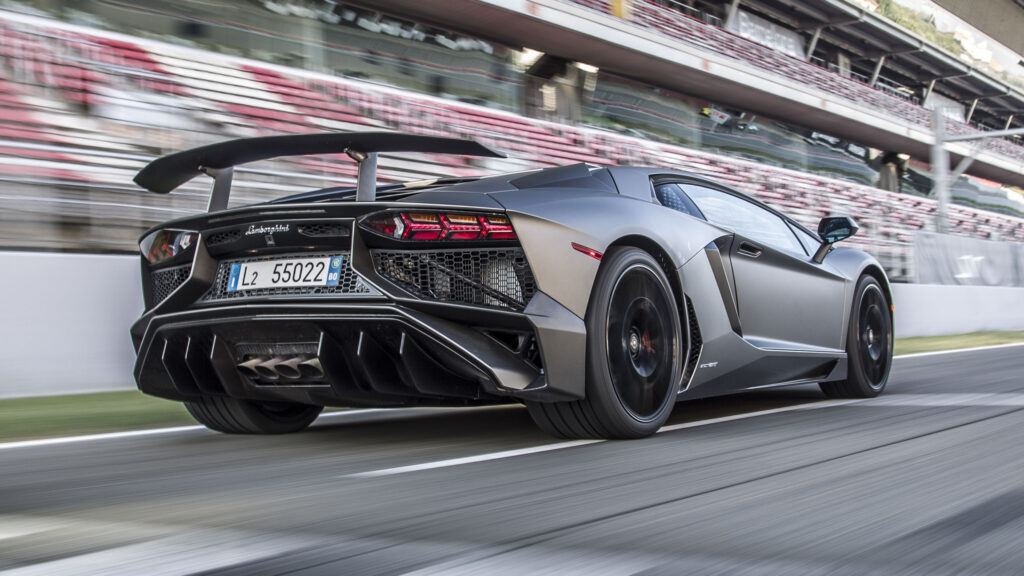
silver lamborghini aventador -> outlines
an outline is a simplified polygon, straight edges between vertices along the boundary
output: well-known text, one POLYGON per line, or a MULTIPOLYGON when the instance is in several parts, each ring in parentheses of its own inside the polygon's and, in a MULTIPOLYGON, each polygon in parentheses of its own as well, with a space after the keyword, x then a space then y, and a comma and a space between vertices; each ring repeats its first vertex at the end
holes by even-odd
POLYGON ((541 429, 560 437, 634 438, 654 434, 667 419, 676 401, 769 387, 817 383, 828 397, 871 397, 885 389, 892 358, 892 299, 886 275, 877 261, 863 251, 833 246, 858 231, 851 217, 825 217, 815 232, 748 196, 699 176, 657 168, 569 166, 482 178, 456 178, 382 186, 376 184, 377 153, 404 151, 486 156, 500 155, 472 141, 388 133, 330 133, 234 140, 172 154, 154 161, 137 174, 136 183, 155 193, 167 193, 201 173, 214 179, 208 213, 167 222, 147 232, 139 242, 146 312, 130 330, 138 356, 133 374, 142 392, 183 402, 193 416, 209 428, 230 433, 283 433, 305 429, 325 406, 456 406, 522 402, 541 429), (276 156, 345 153, 359 165, 358 186, 313 191, 257 205, 227 209, 233 166, 276 156))

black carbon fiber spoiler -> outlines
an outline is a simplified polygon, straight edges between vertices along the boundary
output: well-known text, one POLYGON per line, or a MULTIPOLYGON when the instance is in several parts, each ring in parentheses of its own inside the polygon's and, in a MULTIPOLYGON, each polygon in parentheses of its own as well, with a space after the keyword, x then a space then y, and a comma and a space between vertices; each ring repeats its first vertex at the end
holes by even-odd
POLYGON ((195 148, 167 155, 150 162, 134 177, 134 182, 149 191, 162 194, 168 193, 202 173, 212 176, 215 180, 209 211, 226 208, 233 166, 277 157, 341 153, 346 153, 359 164, 357 200, 372 200, 376 190, 376 153, 381 152, 419 152, 504 158, 503 154, 472 140, 383 132, 358 132, 354 133, 319 133, 237 139, 195 148))

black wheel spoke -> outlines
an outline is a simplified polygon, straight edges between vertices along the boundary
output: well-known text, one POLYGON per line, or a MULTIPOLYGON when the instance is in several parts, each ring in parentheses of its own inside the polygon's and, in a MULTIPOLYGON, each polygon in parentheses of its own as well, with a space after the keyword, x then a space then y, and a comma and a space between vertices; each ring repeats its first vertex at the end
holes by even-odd
POLYGON ((653 417, 661 410, 672 387, 674 331, 671 319, 663 315, 671 309, 669 298, 655 274, 649 268, 637 267, 626 271, 620 278, 612 294, 608 311, 607 328, 609 370, 616 393, 628 411, 641 420, 653 417))
POLYGON ((657 407, 655 396, 655 386, 653 382, 646 382, 640 387, 643 391, 642 409, 644 413, 652 413, 657 407))
POLYGON ((876 387, 882 384, 888 371, 891 354, 892 337, 886 302, 879 289, 875 285, 862 292, 857 317, 858 357, 864 375, 867 379, 870 386, 876 387))

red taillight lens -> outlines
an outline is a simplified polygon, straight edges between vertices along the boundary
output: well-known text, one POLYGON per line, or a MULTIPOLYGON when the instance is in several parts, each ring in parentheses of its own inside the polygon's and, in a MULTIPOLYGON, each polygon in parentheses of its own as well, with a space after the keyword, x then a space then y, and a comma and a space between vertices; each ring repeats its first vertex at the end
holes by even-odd
POLYGON ((441 218, 438 214, 426 213, 401 213, 400 216, 405 224, 405 228, 404 232, 400 237, 404 239, 415 240, 437 240, 443 238, 444 230, 441 218))
POLYGON ((508 217, 493 215, 479 215, 455 213, 423 212, 398 212, 373 215, 363 220, 364 226, 381 234, 395 239, 419 241, 500 240, 517 239, 508 217))
POLYGON ((402 233, 400 229, 403 225, 402 221, 397 216, 385 215, 384 216, 366 219, 363 224, 387 236, 396 237, 400 237, 402 233))
POLYGON ((448 232, 446 238, 452 240, 470 240, 480 238, 482 233, 482 227, 480 222, 485 218, 481 216, 478 217, 470 215, 454 214, 449 214, 441 218, 447 222, 448 232))
POLYGON ((481 216, 480 221, 483 228, 483 234, 492 239, 514 239, 517 237, 509 221, 506 217, 498 216, 481 216))

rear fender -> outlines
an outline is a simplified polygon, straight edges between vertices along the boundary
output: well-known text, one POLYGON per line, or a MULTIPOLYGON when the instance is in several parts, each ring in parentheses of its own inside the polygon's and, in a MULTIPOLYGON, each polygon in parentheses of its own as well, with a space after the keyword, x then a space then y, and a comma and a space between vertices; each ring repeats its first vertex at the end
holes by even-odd
POLYGON ((671 268, 677 269, 722 233, 719 229, 683 213, 670 210, 650 202, 613 194, 594 193, 590 190, 521 190, 514 195, 499 195, 498 200, 505 205, 541 291, 581 318, 585 317, 590 295, 600 264, 600 260, 574 248, 573 244, 593 250, 603 255, 612 245, 627 237, 643 237, 660 246, 669 259, 671 268))

